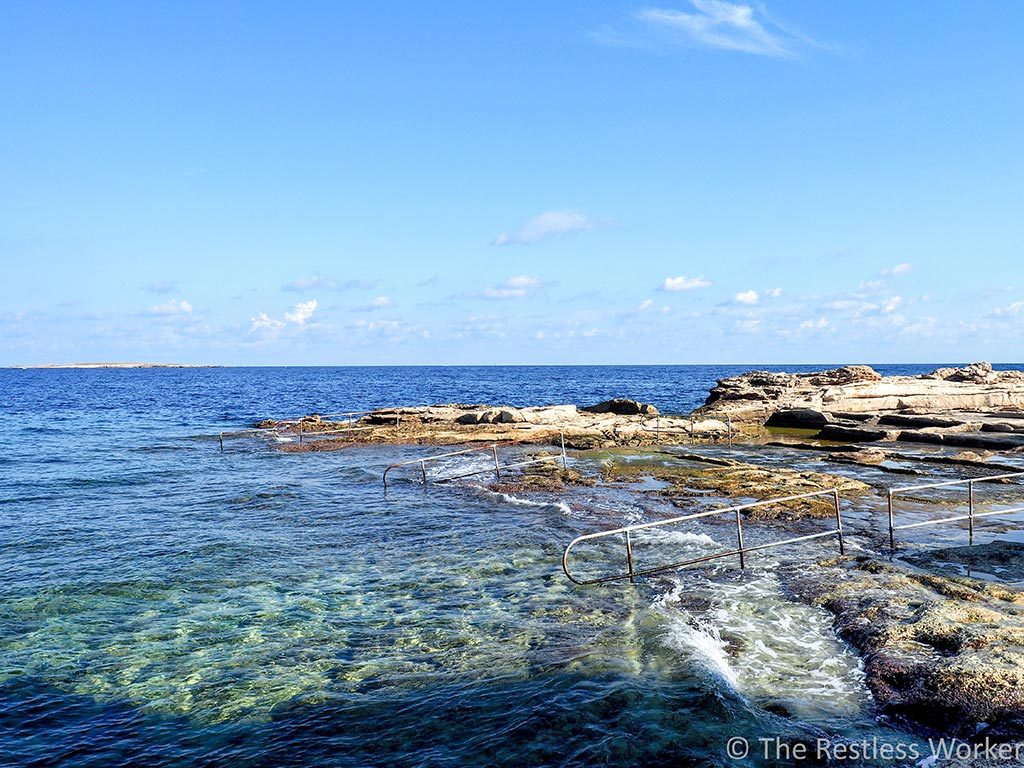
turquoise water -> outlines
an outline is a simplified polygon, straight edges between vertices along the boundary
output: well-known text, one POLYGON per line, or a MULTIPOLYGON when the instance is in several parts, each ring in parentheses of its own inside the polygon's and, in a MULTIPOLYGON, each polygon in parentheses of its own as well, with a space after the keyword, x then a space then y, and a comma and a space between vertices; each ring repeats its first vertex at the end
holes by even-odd
MULTIPOLYGON (((621 489, 577 489, 564 498, 503 496, 472 485, 428 487, 401 481, 385 494, 379 479, 383 466, 424 452, 414 447, 357 447, 331 453, 283 454, 264 441, 238 441, 219 453, 215 434, 262 417, 429 401, 586 403, 620 395, 653 401, 666 410, 687 410, 699 403, 713 379, 740 369, 667 367, 552 369, 236 369, 109 371, 0 371, 0 430, 6 450, 0 460, 0 756, 11 765, 128 766, 232 766, 739 765, 724 753, 729 735, 814 739, 819 736, 903 738, 878 723, 856 657, 833 637, 826 614, 786 599, 773 562, 765 557, 743 575, 726 566, 638 584, 578 589, 560 574, 561 549, 576 535, 667 513, 621 489)), ((674 552, 714 547, 717 531, 646 542, 674 552)))

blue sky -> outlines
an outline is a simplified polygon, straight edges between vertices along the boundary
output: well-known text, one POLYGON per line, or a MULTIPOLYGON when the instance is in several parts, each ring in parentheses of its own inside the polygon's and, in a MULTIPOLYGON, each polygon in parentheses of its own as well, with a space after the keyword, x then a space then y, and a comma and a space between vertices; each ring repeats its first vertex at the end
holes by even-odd
POLYGON ((802 3, 521 1, 510 3, 95 3, 6 2, 0 12, 0 365, 113 359, 238 364, 353 364, 909 362, 1024 359, 1024 265, 1024 77, 1024 3, 802 3))

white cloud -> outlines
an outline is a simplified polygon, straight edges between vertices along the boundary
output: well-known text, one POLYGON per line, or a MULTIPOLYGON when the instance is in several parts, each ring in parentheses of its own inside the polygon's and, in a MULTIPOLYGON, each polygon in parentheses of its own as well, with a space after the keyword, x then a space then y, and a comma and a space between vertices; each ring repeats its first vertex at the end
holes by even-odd
POLYGON ((578 212, 570 210, 555 210, 542 213, 530 219, 518 229, 498 235, 492 243, 497 246, 534 243, 549 236, 583 231, 592 229, 598 226, 598 222, 578 212))
POLYGON ((190 315, 193 309, 190 303, 185 300, 169 300, 169 301, 153 306, 148 310, 149 314, 161 316, 186 315, 190 315))
POLYGON ((774 298, 779 298, 782 294, 781 288, 775 288, 766 291, 764 295, 774 298))
POLYGON ((897 308, 901 306, 903 302, 902 296, 895 296, 882 303, 881 307, 881 311, 887 314, 895 312, 897 308))
POLYGON ((267 332, 275 334, 285 327, 288 322, 302 328, 307 327, 307 322, 316 311, 318 303, 315 299, 295 304, 292 310, 284 312, 284 321, 268 316, 266 312, 261 312, 255 317, 250 319, 250 332, 267 332))
POLYGON ((306 322, 313 315, 317 308, 318 303, 316 299, 296 304, 291 312, 286 312, 284 316, 286 321, 293 323, 299 326, 304 326, 306 322))
POLYGON ((250 332, 267 331, 276 331, 283 327, 284 323, 282 321, 269 317, 265 312, 260 312, 256 317, 251 319, 250 324, 250 332))
POLYGON ((644 311, 650 309, 654 303, 652 299, 648 298, 641 302, 638 308, 639 311, 644 311))
POLYGON ((759 299, 759 295, 757 291, 753 290, 747 290, 749 291, 740 292, 735 295, 735 300, 740 303, 750 305, 758 304, 759 299))
POLYGON ((822 330, 827 328, 831 325, 830 321, 823 317, 821 317, 817 320, 807 320, 799 324, 799 329, 803 331, 812 330, 822 330))
POLYGON ((687 291, 695 289, 709 287, 712 283, 702 277, 690 278, 683 276, 669 277, 664 280, 660 288, 664 291, 674 292, 687 291))
POLYGON ((486 298, 495 299, 507 299, 524 298, 543 286, 541 281, 537 276, 520 275, 509 278, 500 285, 485 288, 480 295, 486 298))
POLYGON ((652 8, 640 11, 636 16, 642 21, 672 32, 681 42, 698 46, 779 58, 795 58, 797 49, 801 44, 817 46, 814 41, 784 28, 769 18, 762 7, 756 10, 752 6, 727 2, 723 0, 691 0, 692 13, 670 9, 652 8))
POLYGON ((318 273, 308 277, 299 278, 284 285, 282 290, 293 292, 303 292, 311 290, 319 290, 342 291, 360 289, 372 289, 377 285, 377 281, 368 281, 355 279, 351 280, 340 281, 332 277, 318 273))
POLYGON ((992 316, 1015 316, 1024 312, 1024 301, 1017 301, 1003 307, 999 307, 993 310, 989 314, 992 316))
POLYGON ((881 274, 889 276, 895 276, 904 275, 910 273, 913 268, 911 263, 901 263, 892 267, 883 269, 881 274))
POLYGON ((360 311, 372 311, 391 307, 394 303, 390 297, 386 296, 379 296, 364 304, 357 308, 360 311))

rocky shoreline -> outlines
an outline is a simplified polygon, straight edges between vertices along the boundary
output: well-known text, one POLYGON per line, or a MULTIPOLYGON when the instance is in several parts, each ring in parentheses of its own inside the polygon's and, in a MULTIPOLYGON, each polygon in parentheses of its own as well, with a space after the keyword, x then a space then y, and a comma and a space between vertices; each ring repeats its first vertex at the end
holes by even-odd
MULTIPOLYGON (((630 488, 688 510, 701 498, 759 500, 836 488, 867 516, 881 511, 885 491, 881 476, 920 474, 930 480, 1024 470, 1024 371, 995 371, 987 363, 944 369, 922 376, 885 377, 864 365, 800 374, 753 372, 719 381, 704 404, 691 414, 661 414, 653 406, 622 398, 583 408, 572 405, 528 407, 453 404, 378 410, 340 420, 313 415, 297 420, 259 422, 258 427, 306 440, 283 444, 282 451, 320 451, 367 443, 448 445, 498 442, 537 446, 559 446, 562 440, 591 471, 538 464, 519 480, 506 479, 492 488, 562 495, 578 485, 630 488), (821 469, 793 468, 794 458, 821 469)), ((1024 590, 1024 545, 1001 541, 892 558, 885 544, 866 527, 851 531, 862 543, 848 557, 822 559, 814 569, 805 562, 784 563, 778 575, 794 597, 831 613, 836 633, 860 654, 879 712, 915 731, 967 739, 1024 740, 1024 590), (1003 582, 956 573, 942 563, 1013 575, 1003 582)), ((792 534, 831 514, 831 504, 810 500, 751 510, 749 518, 792 534)), ((924 514, 949 514, 949 500, 916 500, 924 514)))

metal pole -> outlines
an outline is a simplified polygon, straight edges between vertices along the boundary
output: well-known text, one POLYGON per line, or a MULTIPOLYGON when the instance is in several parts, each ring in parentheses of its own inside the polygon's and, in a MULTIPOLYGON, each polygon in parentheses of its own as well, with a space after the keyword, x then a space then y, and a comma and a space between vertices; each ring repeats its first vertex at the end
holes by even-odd
POLYGON ((422 460, 419 462, 421 467, 421 473, 424 486, 427 484, 427 475, 425 467, 425 462, 426 461, 422 460))
POLYGON ((841 515, 840 500, 838 489, 833 491, 839 546, 840 555, 845 556, 845 549, 841 515))
POLYGON ((492 445, 492 452, 494 463, 496 479, 500 482, 500 473, 499 462, 498 458, 497 445, 492 445))
POLYGON ((695 442, 696 438, 695 427, 694 422, 694 418, 691 413, 690 418, 690 433, 691 443, 695 442))
POLYGON ((969 539, 969 545, 973 545, 974 533, 974 513, 975 509, 974 492, 974 481, 972 480, 968 482, 969 511, 968 509, 969 539))
POLYGON ((893 499, 893 493, 891 489, 888 493, 888 516, 889 538, 891 553, 894 553, 895 549, 894 536, 894 522, 893 499))
POLYGON ((627 560, 630 583, 634 583, 634 575, 633 552, 630 532, 627 529, 626 534, 626 540, 627 560))
POLYGON ((563 469, 567 469, 566 449, 565 444, 564 433, 560 432, 561 450, 563 469))
POLYGON ((738 543, 738 552, 741 568, 745 568, 744 549, 743 533, 742 529, 741 512, 737 509, 735 512, 737 529, 738 543))
POLYGON ((223 452, 224 450, 223 436, 224 436, 222 431, 219 435, 219 437, 220 451, 223 452))
POLYGON ((300 444, 303 442, 303 422, 298 422, 299 440, 300 444))

